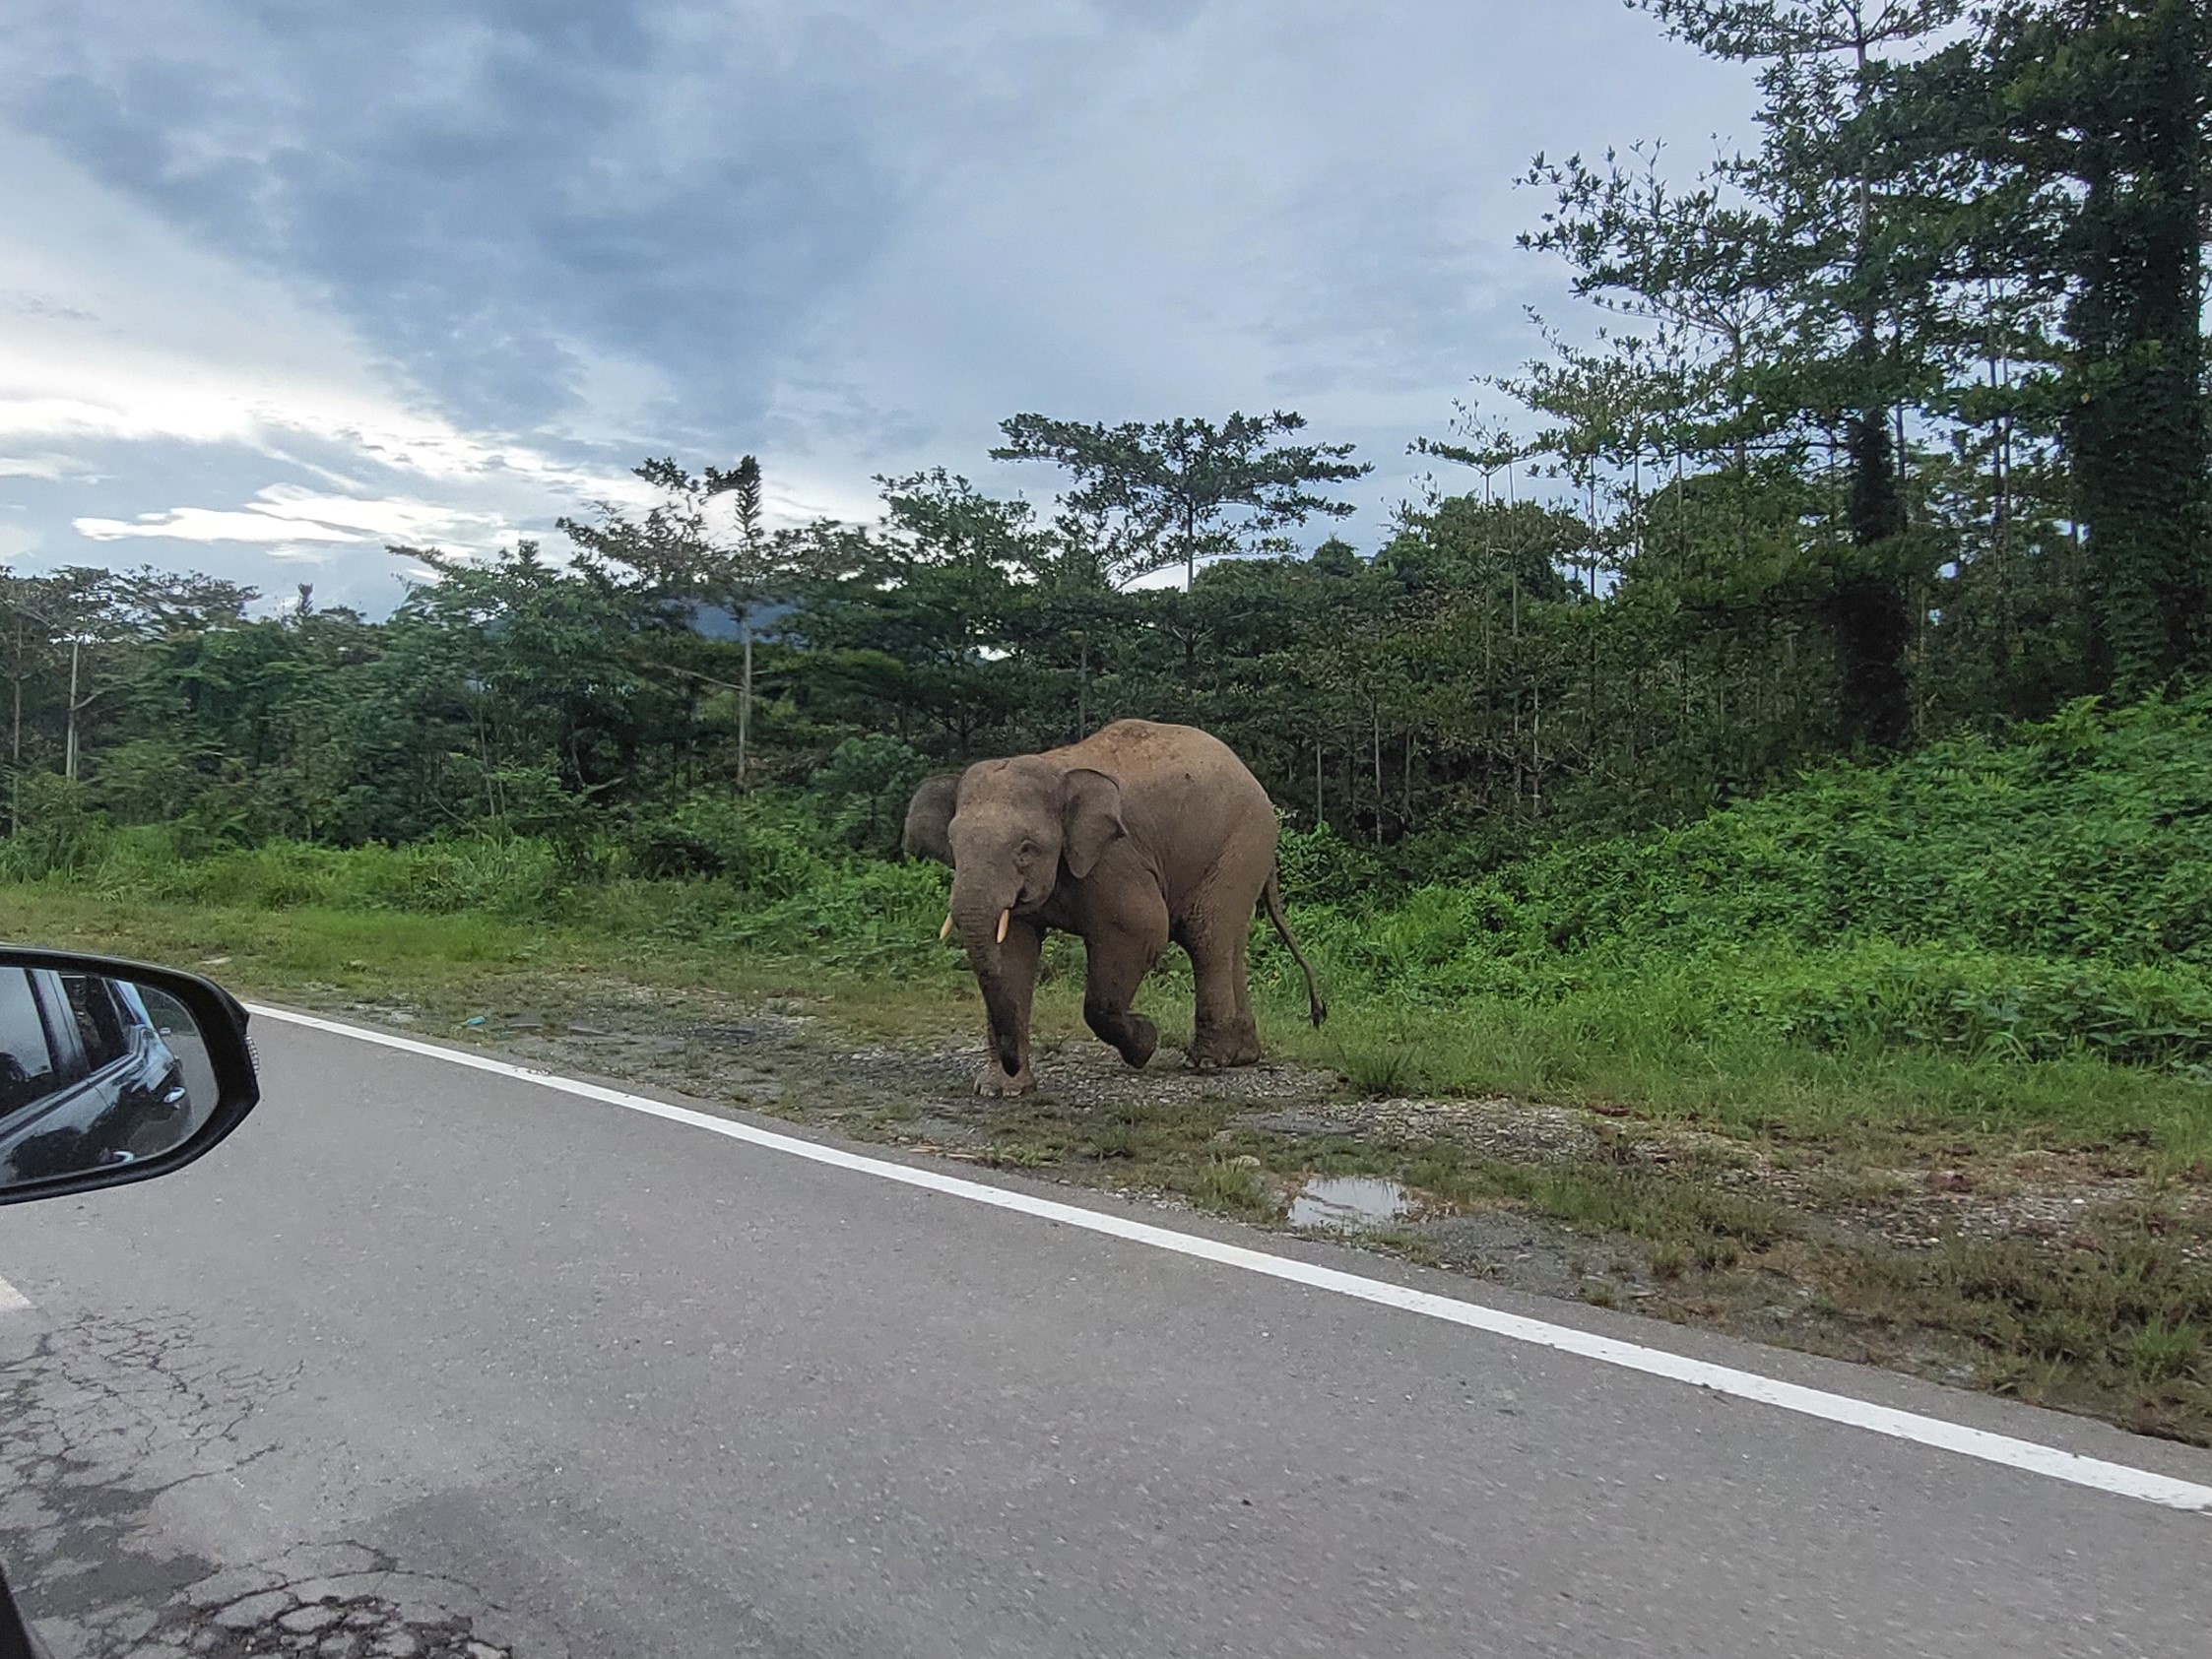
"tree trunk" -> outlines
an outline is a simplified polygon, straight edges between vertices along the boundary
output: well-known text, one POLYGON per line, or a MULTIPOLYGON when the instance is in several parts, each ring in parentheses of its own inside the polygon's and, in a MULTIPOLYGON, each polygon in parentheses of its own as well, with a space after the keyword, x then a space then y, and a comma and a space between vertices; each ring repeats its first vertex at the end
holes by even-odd
POLYGON ((1374 840, 1379 846, 1384 838, 1385 798, 1379 708, 1379 704, 1371 704, 1371 716, 1373 723, 1373 766, 1376 794, 1374 840))
MULTIPOLYGON (((1843 739, 1887 748, 1902 746, 1910 732, 1910 706, 1905 661, 1910 631, 1898 542, 1907 525, 1890 425, 1890 400, 1882 395, 1878 304, 1870 287, 1856 320, 1861 406, 1848 420, 1850 552, 1835 575, 1827 608, 1837 642, 1840 670, 1839 707, 1843 739)), ((1872 282, 1874 257, 1872 186, 1863 173, 1857 181, 1857 220, 1854 255, 1856 279, 1863 287, 1872 282)), ((1871 94, 1869 40, 1855 41, 1856 108, 1863 115, 1871 94)))
POLYGON ((1541 710, 1541 690, 1539 682, 1533 689, 1533 701, 1531 734, 1531 815, 1540 819, 1542 812, 1541 710))
POLYGON ((1909 684, 1905 661, 1911 630, 1908 605, 1901 573, 1900 542, 1906 527, 1903 497, 1897 479, 1887 411, 1876 409, 1853 415, 1849 436, 1851 551, 1835 578, 1828 602, 1829 619, 1837 641, 1840 672, 1839 712, 1844 739, 1892 749, 1903 744, 1910 731, 1909 684))

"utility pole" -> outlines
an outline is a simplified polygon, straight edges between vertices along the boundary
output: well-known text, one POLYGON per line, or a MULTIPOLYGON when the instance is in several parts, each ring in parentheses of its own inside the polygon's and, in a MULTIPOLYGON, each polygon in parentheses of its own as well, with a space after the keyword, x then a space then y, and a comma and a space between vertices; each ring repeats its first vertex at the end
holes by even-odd
POLYGON ((65 747, 63 776, 75 780, 79 772, 80 751, 78 716, 104 692, 104 687, 80 698, 82 675, 83 619, 66 623, 12 595, 8 605, 15 614, 16 643, 13 681, 13 719, 10 739, 10 761, 19 773, 22 760, 24 654, 23 617, 28 614, 58 634, 66 627, 71 648, 68 691, 65 708, 65 747))
POLYGON ((71 639, 71 662, 66 730, 64 776, 73 780, 79 776, 80 750, 78 716, 113 686, 92 689, 80 698, 79 694, 81 650, 85 640, 82 634, 72 634, 71 639))
POLYGON ((1083 629, 1072 630, 1072 636, 1078 647, 1078 715, 1075 738, 1079 741, 1088 732, 1087 695, 1087 634, 1083 629))
POLYGON ((74 781, 78 772, 78 742, 77 718, 80 707, 78 695, 81 641, 72 635, 70 679, 68 695, 64 776, 74 781))
POLYGON ((23 622, 25 612, 19 605, 16 611, 15 650, 12 664, 13 713, 11 739, 11 764, 20 768, 22 757, 23 719, 23 693, 26 674, 24 667, 25 640, 23 622))

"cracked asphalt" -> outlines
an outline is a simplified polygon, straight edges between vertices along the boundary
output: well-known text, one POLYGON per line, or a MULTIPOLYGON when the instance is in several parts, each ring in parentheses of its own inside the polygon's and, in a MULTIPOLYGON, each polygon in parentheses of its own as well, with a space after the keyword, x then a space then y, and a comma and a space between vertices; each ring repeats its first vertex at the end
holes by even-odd
POLYGON ((212 1359, 189 1312, 80 1316, 70 1324, 17 1329, 0 1354, 0 1533, 11 1577, 49 1645, 64 1655, 312 1655, 316 1659, 508 1659, 510 1649, 476 1633, 484 1599, 460 1579, 406 1572, 391 1554, 351 1541, 297 1546, 252 1561, 220 1563, 164 1532, 159 1520, 163 1501, 196 1482, 249 1483, 248 1470, 283 1447, 248 1431, 261 1406, 297 1381, 302 1366, 271 1371, 212 1359))
MULTIPOLYGON (((0 1558, 55 1654, 567 1659, 571 1656, 1524 1655, 2175 1655, 2197 1652, 2212 1617, 2212 1521, 2101 1495, 781 1155, 531 1086, 261 1021, 266 1103, 225 1149, 172 1180, 0 1212, 0 1272, 33 1306, 0 1312, 0 1558)), ((1483 1288, 1315 1243, 1248 1242, 2206 1482, 2212 1457, 1977 1396, 1483 1288)))

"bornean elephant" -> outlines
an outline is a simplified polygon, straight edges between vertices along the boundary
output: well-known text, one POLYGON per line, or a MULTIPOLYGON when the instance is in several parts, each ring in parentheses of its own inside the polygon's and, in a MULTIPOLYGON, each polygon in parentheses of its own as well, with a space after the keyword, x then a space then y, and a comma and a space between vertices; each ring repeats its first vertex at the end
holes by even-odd
POLYGON ((1171 940, 1187 949, 1196 979, 1196 1022, 1188 1059, 1199 1070, 1254 1063, 1261 1055, 1247 979, 1247 946, 1256 903, 1264 896, 1270 921, 1304 973, 1315 1025, 1327 1015, 1315 979, 1284 920, 1276 871, 1277 821, 1267 791, 1223 742, 1194 728, 1131 720, 1113 723, 1082 741, 1047 752, 987 761, 922 783, 910 804, 902 836, 907 854, 950 863, 954 873, 944 937, 957 929, 987 1005, 991 1056, 976 1086, 983 1095, 1021 1094, 1035 1088, 1029 1058, 1032 997, 1044 933, 1055 928, 1083 937, 1087 964, 1085 1022, 1133 1067, 1143 1067, 1157 1048, 1157 1028, 1131 1006, 1138 987, 1171 940))

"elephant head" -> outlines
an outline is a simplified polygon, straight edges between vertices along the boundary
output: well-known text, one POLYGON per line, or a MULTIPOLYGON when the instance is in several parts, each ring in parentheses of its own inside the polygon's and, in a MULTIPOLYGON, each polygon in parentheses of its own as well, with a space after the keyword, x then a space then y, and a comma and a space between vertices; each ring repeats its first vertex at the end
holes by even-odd
POLYGON ((930 778, 917 789, 904 823, 903 844, 910 857, 929 857, 954 867, 946 933, 958 931, 984 996, 998 1057, 1009 1073, 1017 1069, 1020 1018, 1001 968, 1002 951, 1011 920, 1044 906, 1063 879, 1084 880, 1114 842, 1126 834, 1118 783, 1102 772, 1026 756, 975 764, 962 775, 930 778))

